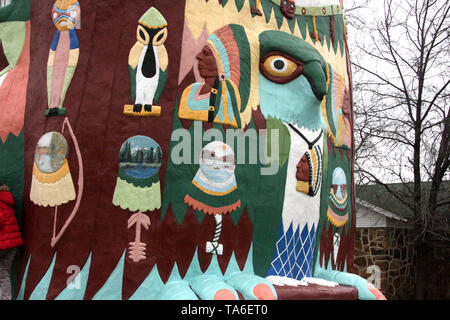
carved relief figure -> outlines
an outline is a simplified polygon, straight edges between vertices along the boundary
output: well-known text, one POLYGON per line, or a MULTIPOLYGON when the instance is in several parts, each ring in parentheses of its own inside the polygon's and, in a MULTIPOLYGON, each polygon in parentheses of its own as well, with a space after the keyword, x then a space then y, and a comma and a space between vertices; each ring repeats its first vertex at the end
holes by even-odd
POLYGON ((294 0, 281 0, 280 3, 280 8, 283 14, 287 19, 291 19, 294 18, 296 9, 296 5, 294 0))
POLYGON ((134 212, 128 220, 128 228, 135 227, 136 231, 134 240, 129 243, 130 247, 129 258, 136 262, 146 258, 146 244, 141 241, 141 235, 142 227, 148 230, 150 223, 150 218, 144 213, 147 211, 153 211, 159 209, 161 205, 161 195, 159 177, 159 170, 161 166, 162 158, 162 152, 160 146, 151 138, 144 136, 135 136, 128 139, 122 144, 119 154, 119 171, 113 197, 113 204, 123 209, 134 212))
POLYGON ((45 134, 38 141, 35 152, 30 193, 30 199, 34 204, 45 207, 55 207, 53 229, 53 235, 51 241, 51 245, 53 248, 63 235, 78 211, 83 191, 84 180, 82 159, 77 140, 67 118, 65 118, 63 124, 62 133, 66 125, 70 134, 74 144, 79 167, 78 180, 78 195, 76 194, 74 185, 69 167, 68 160, 69 151, 67 142, 65 138, 61 133, 53 131, 45 134), (71 213, 60 230, 56 233, 57 218, 58 214, 57 207, 76 199, 76 202, 71 213))
POLYGON ((51 44, 47 65, 47 83, 48 109, 45 113, 46 116, 64 115, 67 109, 63 108, 63 103, 69 86, 77 66, 79 55, 79 44, 77 35, 75 29, 80 27, 80 18, 81 10, 78 1, 74 0, 57 0, 54 5, 52 11, 52 19, 57 31, 51 44))
POLYGON ((130 115, 153 116, 159 116, 161 113, 161 107, 153 104, 157 103, 167 81, 168 69, 168 56, 164 44, 168 35, 167 22, 158 10, 152 7, 139 19, 136 35, 137 41, 130 51, 128 60, 131 86, 131 95, 133 100, 135 100, 134 105, 125 105, 124 110, 124 114, 130 115))
POLYGON ((321 101, 326 93, 326 63, 316 49, 301 39, 290 34, 276 31, 266 31, 260 34, 260 108, 267 122, 281 122, 280 126, 287 133, 282 137, 289 142, 287 164, 287 174, 284 189, 284 198, 278 200, 283 202, 280 225, 273 259, 266 276, 275 284, 285 284, 312 277, 313 271, 313 256, 319 219, 323 132, 321 120, 321 101), (291 241, 294 246, 286 246, 291 241))
POLYGON ((228 25, 217 30, 209 36, 206 44, 196 57, 197 61, 195 72, 197 82, 184 89, 180 102, 179 117, 184 119, 197 120, 225 124, 234 127, 241 127, 240 113, 247 104, 250 84, 248 62, 250 54, 248 42, 244 29, 238 25, 228 25))

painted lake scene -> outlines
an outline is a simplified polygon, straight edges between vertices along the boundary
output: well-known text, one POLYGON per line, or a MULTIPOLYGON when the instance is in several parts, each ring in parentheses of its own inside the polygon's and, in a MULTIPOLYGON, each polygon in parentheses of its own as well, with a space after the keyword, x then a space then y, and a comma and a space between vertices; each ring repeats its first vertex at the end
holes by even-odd
POLYGON ((36 147, 34 160, 39 170, 45 173, 51 173, 55 172, 60 169, 68 155, 68 145, 66 140, 63 135, 57 132, 48 132, 41 137, 38 142, 36 147))
POLYGON ((119 157, 119 163, 120 169, 124 171, 128 175, 134 178, 143 179, 151 177, 158 173, 161 166, 162 158, 162 151, 158 143, 154 140, 148 137, 139 135, 130 138, 124 142, 120 150, 119 157))

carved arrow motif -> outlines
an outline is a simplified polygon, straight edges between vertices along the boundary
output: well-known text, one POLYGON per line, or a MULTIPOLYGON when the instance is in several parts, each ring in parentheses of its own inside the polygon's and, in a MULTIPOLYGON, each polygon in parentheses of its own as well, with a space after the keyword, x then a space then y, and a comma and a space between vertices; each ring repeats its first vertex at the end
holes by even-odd
POLYGON ((137 262, 146 258, 146 252, 145 254, 146 244, 141 241, 141 227, 144 227, 147 231, 151 224, 150 219, 147 215, 143 214, 140 210, 131 216, 128 221, 128 228, 130 228, 134 225, 136 225, 135 240, 134 242, 130 242, 130 249, 129 258, 136 262, 137 262))

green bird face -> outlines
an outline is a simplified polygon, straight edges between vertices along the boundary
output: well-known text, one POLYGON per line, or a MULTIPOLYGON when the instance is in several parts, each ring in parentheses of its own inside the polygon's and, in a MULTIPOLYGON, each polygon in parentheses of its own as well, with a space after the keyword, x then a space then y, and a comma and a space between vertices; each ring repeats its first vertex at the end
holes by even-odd
POLYGON ((279 31, 265 31, 260 34, 260 61, 259 65, 260 73, 259 82, 260 104, 261 111, 266 118, 271 117, 312 130, 317 130, 322 126, 321 109, 321 102, 327 91, 327 82, 326 63, 317 50, 302 39, 287 33, 279 31))

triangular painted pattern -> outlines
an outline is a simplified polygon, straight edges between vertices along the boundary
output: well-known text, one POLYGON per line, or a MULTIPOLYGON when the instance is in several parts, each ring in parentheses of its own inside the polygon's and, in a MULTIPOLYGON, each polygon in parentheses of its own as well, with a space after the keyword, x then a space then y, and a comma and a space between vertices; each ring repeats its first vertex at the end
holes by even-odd
POLYGON ((266 276, 274 275, 287 277, 300 280, 304 277, 311 277, 312 273, 314 248, 316 233, 316 227, 314 224, 310 231, 307 223, 300 232, 300 228, 298 225, 294 233, 292 222, 289 226, 285 233, 281 222, 274 255, 269 269, 266 276))

